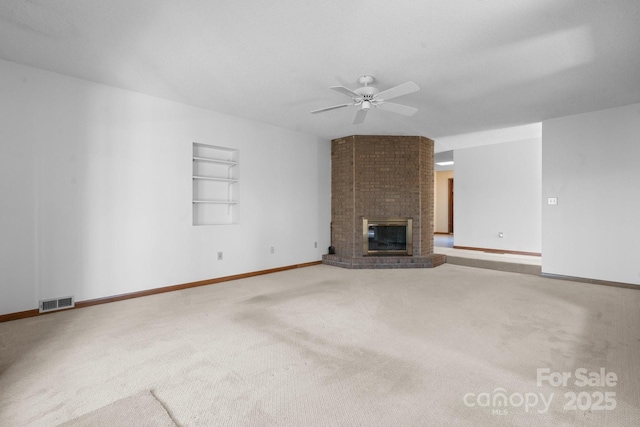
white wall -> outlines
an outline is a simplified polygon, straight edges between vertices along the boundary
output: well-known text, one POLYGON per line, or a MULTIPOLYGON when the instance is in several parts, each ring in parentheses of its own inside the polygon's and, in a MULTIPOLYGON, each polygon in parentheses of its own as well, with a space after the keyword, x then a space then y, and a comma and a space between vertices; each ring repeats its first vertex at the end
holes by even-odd
POLYGON ((529 139, 462 149, 454 151, 455 169, 454 224, 455 246, 463 246, 539 253, 541 249, 541 138, 529 139), (503 239, 498 236, 499 232, 505 233, 503 239))
POLYGON ((454 177, 454 173, 453 170, 441 171, 435 172, 435 209, 434 232, 448 233, 449 197, 448 198, 449 193, 448 180, 454 177))
POLYGON ((640 221, 640 103, 628 106, 549 120, 543 122, 543 200, 542 269, 544 273, 636 284, 640 284, 640 221), (558 197, 557 206, 548 206, 546 202, 548 197, 558 197))
POLYGON ((148 96, 84 81, 0 60, 0 236, 0 314, 37 308, 37 300, 72 295, 79 301, 224 276, 319 260, 330 243, 330 142, 319 138, 148 96), (240 225, 192 226, 191 146, 192 141, 240 149, 241 184, 240 225), (216 261, 217 251, 224 251, 224 261, 216 261), (268 253, 271 246, 275 247, 275 254, 268 253))

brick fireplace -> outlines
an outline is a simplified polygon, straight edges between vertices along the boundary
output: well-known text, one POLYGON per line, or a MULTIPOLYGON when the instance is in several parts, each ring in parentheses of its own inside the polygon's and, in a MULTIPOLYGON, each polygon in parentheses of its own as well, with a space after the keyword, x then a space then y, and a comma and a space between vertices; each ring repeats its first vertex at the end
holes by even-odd
POLYGON ((323 263, 349 268, 387 268, 434 267, 444 262, 444 255, 433 254, 434 184, 434 141, 428 138, 417 136, 359 136, 355 135, 332 140, 332 194, 331 207, 332 223, 331 233, 333 253, 323 256, 323 263), (374 238, 379 230, 366 225, 372 220, 382 225, 398 219, 409 220, 411 227, 408 239, 409 248, 398 256, 392 251, 367 250, 367 237, 374 238))

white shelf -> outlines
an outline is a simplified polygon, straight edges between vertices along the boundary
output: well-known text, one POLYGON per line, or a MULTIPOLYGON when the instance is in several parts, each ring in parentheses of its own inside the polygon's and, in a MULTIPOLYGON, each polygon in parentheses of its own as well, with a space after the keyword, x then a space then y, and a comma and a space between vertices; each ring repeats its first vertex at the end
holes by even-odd
POLYGON ((225 204, 229 205, 238 204, 238 201, 232 200, 193 200, 193 203, 199 203, 218 204, 225 204))
POLYGON ((206 180, 222 182, 233 183, 238 182, 238 179, 234 178, 227 178, 208 176, 193 176, 193 179, 200 180, 206 180))
POLYGON ((230 148, 198 143, 193 143, 192 164, 193 195, 192 199, 193 211, 193 225, 213 225, 234 224, 238 223, 239 217, 239 150, 230 148))
POLYGON ((194 156, 192 161, 197 161, 213 163, 218 164, 231 166, 232 167, 238 165, 238 162, 229 160, 215 159, 217 158, 200 157, 194 156))

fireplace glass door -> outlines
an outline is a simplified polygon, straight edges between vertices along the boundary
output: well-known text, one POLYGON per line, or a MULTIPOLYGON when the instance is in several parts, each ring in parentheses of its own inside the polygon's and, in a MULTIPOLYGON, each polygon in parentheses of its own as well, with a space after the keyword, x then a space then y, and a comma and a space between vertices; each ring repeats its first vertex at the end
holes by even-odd
POLYGON ((363 219, 363 255, 412 255, 412 220, 409 218, 390 218, 388 219, 363 219))

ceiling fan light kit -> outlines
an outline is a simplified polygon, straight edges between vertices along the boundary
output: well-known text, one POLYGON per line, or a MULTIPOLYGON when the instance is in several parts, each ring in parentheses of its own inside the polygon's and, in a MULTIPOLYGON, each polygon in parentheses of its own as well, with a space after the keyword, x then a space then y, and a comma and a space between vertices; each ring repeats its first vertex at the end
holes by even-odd
POLYGON ((359 106, 360 108, 357 112, 354 120, 354 124, 358 124, 363 122, 367 113, 372 106, 384 110, 408 116, 415 114, 417 108, 386 102, 388 100, 421 90, 415 83, 410 81, 400 85, 381 91, 370 85, 374 80, 373 76, 368 75, 364 75, 359 78, 359 83, 363 85, 362 87, 352 90, 342 86, 333 86, 329 88, 352 98, 352 102, 319 109, 310 112, 313 114, 350 106, 359 106))

